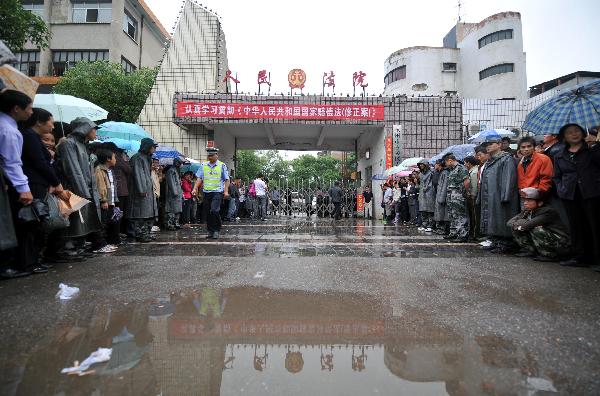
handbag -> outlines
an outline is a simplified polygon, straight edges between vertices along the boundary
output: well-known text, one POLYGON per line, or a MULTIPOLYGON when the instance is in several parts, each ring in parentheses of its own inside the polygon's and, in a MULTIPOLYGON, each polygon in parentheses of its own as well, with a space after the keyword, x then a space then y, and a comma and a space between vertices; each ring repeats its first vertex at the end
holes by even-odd
POLYGON ((49 209, 47 204, 43 201, 39 199, 33 199, 31 204, 23 207, 19 210, 18 215, 18 220, 24 223, 37 222, 41 222, 45 220, 49 215, 49 209))
POLYGON ((61 211, 59 202, 59 198, 53 194, 47 193, 45 201, 49 210, 49 216, 44 220, 42 224, 42 228, 48 233, 69 227, 70 223, 68 215, 64 216, 61 211))

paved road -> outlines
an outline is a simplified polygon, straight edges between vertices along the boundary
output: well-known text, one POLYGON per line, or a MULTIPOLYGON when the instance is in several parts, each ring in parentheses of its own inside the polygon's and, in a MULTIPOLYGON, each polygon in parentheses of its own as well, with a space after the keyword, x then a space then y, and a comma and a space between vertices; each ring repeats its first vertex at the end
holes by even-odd
POLYGON ((262 224, 238 223, 227 226, 220 241, 206 241, 201 227, 160 234, 156 241, 147 245, 129 244, 113 255, 93 258, 84 263, 59 266, 48 274, 0 283, 0 337, 0 395, 103 394, 162 395, 346 395, 381 394, 385 395, 600 394, 600 273, 482 252, 476 245, 454 245, 404 226, 394 227, 345 220, 334 226, 328 221, 274 219, 262 224), (93 372, 82 377, 60 374, 60 370, 84 359, 99 347, 113 348, 110 362, 93 366, 93 372), (54 297, 61 281, 82 289, 75 299, 61 302, 54 297))

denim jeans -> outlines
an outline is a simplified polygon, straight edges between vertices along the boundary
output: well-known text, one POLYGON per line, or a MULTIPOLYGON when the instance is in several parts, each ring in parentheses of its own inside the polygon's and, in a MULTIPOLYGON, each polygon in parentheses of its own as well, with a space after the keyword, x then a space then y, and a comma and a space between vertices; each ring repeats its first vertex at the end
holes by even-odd
POLYGON ((234 198, 230 198, 229 201, 227 214, 227 218, 231 220, 235 219, 236 215, 236 209, 237 209, 236 205, 236 201, 234 198))
POLYGON ((267 214, 267 197, 265 196, 258 196, 256 197, 257 203, 257 208, 258 218, 262 219, 266 218, 267 214))

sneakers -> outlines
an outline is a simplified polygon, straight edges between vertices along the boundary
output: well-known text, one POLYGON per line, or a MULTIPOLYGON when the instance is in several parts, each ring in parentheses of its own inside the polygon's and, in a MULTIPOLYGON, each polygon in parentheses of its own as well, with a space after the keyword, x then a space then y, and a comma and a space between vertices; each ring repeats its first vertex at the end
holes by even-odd
POLYGON ((103 254, 108 253, 112 253, 116 251, 117 249, 117 247, 112 245, 107 245, 103 247, 94 251, 94 253, 101 253, 103 254))
POLYGON ((160 228, 158 226, 154 226, 151 228, 151 232, 154 233, 160 232, 160 228))
POLYGON ((429 233, 433 232, 433 229, 428 227, 429 228, 425 228, 424 231, 424 232, 428 232, 429 233))
POLYGON ((419 231, 423 231, 426 229, 423 227, 418 227, 417 230, 419 231))

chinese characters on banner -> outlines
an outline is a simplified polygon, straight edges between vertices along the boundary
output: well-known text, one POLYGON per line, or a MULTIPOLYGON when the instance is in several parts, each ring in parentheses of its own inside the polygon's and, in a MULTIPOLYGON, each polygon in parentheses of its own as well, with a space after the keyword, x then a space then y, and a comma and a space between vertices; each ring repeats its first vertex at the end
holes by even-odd
POLYGON ((364 207, 365 203, 364 200, 364 196, 361 194, 357 194, 357 211, 360 212, 364 211, 364 207))
POLYGON ((288 337, 292 336, 319 337, 327 336, 334 337, 347 337, 351 338, 362 337, 384 337, 384 322, 379 320, 255 320, 245 320, 223 319, 215 320, 213 325, 209 330, 201 320, 179 319, 174 319, 169 322, 168 332, 170 337, 188 339, 206 337, 288 337))
POLYGON ((399 165, 403 161, 402 142, 402 125, 393 125, 393 166, 399 165))
POLYGON ((290 119, 313 120, 365 120, 380 121, 384 120, 384 105, 324 105, 302 104, 283 104, 279 105, 269 104, 219 103, 214 103, 186 101, 176 103, 176 117, 195 117, 229 119, 268 119, 281 120, 290 119))
POLYGON ((393 138, 391 135, 387 135, 385 141, 385 168, 386 170, 392 167, 393 165, 393 138))

